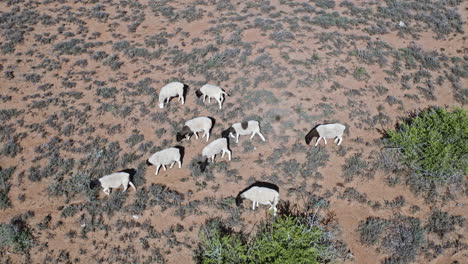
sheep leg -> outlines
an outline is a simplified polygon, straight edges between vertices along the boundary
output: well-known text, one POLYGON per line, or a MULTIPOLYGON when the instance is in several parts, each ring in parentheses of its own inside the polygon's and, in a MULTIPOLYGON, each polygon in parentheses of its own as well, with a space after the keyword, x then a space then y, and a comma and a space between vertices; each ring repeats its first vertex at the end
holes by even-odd
POLYGON ((232 133, 231 131, 229 134, 230 137, 235 138, 235 137, 232 133))
POLYGON ((255 207, 256 201, 253 201, 252 211, 253 210, 255 210, 255 207))
POLYGON ((219 104, 219 108, 222 109, 222 100, 221 99, 217 99, 217 100, 219 104))
POLYGON ((327 142, 327 141, 325 137, 323 137, 325 144, 326 146, 327 142))
POLYGON ((194 132, 194 134, 197 140, 199 139, 198 134, 197 136, 197 132, 194 132))
POLYGON ((170 166, 170 168, 174 168, 173 167, 175 163, 175 161, 173 161, 170 166))
POLYGON ((202 99, 203 103, 205 103, 206 95, 203 95, 202 99))
POLYGON ((158 171, 159 171, 161 165, 159 165, 161 164, 157 165, 155 175, 158 175, 158 171))
POLYGON ((240 142, 239 141, 239 138, 240 134, 236 134, 236 143, 240 142))
POLYGON ((205 133, 207 141, 208 142, 209 141, 209 137, 210 137, 209 131, 206 131, 205 133))
POLYGON ((209 97, 208 95, 208 103, 210 103, 211 99, 210 95, 209 97))
POLYGON ((322 138, 323 137, 319 137, 315 145, 313 146, 317 146, 322 138))
POLYGON ((339 140, 337 145, 340 145, 342 141, 342 137, 339 137, 339 140))
POLYGON ((253 132, 250 138, 251 140, 253 138, 256 132, 253 132))
POLYGON ((181 161, 180 160, 176 162, 178 162, 179 169, 180 167, 181 169, 181 161))
POLYGON ((223 158, 225 153, 225 149, 224 151, 223 149, 221 158, 223 158))
POLYGON ((215 156, 217 155, 213 155, 212 158, 212 162, 215 163, 215 156))
POLYGON ((127 192, 126 191, 128 187, 128 184, 125 185, 124 183, 124 187, 123 192, 127 192))
POLYGON ((256 132, 261 138, 263 141, 267 141, 266 140, 262 134, 260 133, 262 132, 257 131, 259 132, 256 132))
POLYGON ((110 189, 108 188, 104 188, 104 190, 103 190, 106 195, 109 195, 110 193, 110 189))
POLYGON ((179 95, 179 100, 183 101, 182 102, 183 105, 184 103, 184 99, 183 95, 179 95))
POLYGON ((133 183, 129 181, 130 186, 136 191, 136 188, 133 183))
POLYGON ((231 151, 230 150, 226 150, 228 151, 228 159, 230 162, 231 158, 231 151))
POLYGON ((166 167, 163 163, 162 166, 165 172, 166 171, 167 171, 166 167))

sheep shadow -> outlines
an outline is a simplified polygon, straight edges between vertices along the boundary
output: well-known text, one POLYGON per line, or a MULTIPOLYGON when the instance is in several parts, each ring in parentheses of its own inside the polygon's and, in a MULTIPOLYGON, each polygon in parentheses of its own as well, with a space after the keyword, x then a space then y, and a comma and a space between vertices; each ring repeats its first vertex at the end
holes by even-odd
POLYGON ((185 101, 187 100, 187 96, 190 89, 190 86, 184 83, 183 92, 183 96, 185 101))
POLYGON ((129 169, 125 169, 117 172, 124 172, 129 174, 129 179, 133 184, 134 180, 134 177, 137 172, 137 170, 133 168, 127 168, 129 169))
POLYGON ((180 159, 182 165, 185 162, 183 161, 185 154, 185 147, 178 145, 173 147, 179 149, 180 155, 181 156, 180 159))
POLYGON ((319 138, 320 136, 317 130, 316 130, 318 126, 322 125, 320 124, 317 125, 310 130, 305 137, 305 141, 308 146, 314 137, 315 137, 319 138))
POLYGON ((239 195, 244 192, 248 190, 253 187, 263 187, 275 190, 276 191, 279 193, 279 187, 275 184, 267 182, 257 181, 256 182, 247 187, 241 191, 240 191, 238 195, 239 195))
POLYGON ((210 129, 209 133, 212 134, 212 132, 216 123, 216 119, 210 116, 206 116, 212 121, 212 125, 210 129))

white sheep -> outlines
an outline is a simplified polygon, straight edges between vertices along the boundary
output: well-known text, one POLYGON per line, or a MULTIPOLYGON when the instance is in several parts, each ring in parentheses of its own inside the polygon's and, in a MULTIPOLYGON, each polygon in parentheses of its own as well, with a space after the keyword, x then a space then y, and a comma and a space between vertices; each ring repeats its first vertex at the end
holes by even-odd
POLYGON ((226 130, 222 132, 222 136, 225 137, 229 135, 230 136, 234 138, 236 138, 236 143, 240 142, 239 141, 239 136, 242 135, 246 135, 251 134, 250 140, 251 139, 253 138, 255 134, 259 135, 263 141, 265 141, 265 137, 261 134, 260 129, 259 122, 255 120, 251 120, 249 121, 245 121, 241 123, 236 123, 226 130), (235 137, 233 133, 237 134, 235 135, 235 137))
POLYGON ((239 206, 241 205, 243 199, 248 199, 253 202, 252 209, 253 211, 259 204, 270 205, 269 210, 273 209, 275 217, 277 213, 276 205, 277 205, 279 201, 279 191, 269 187, 255 185, 241 192, 240 192, 236 198, 236 205, 239 206))
POLYGON ((215 163, 215 156, 220 153, 222 152, 222 154, 221 158, 223 158, 225 153, 228 153, 228 160, 231 160, 231 150, 229 150, 228 145, 228 139, 223 137, 224 138, 220 138, 213 141, 203 148, 202 153, 202 154, 204 161, 200 162, 199 161, 200 167, 202 172, 204 172, 208 163, 208 159, 211 158, 213 163, 214 161, 215 163))
POLYGON ((344 125, 337 123, 333 123, 335 124, 331 124, 319 125, 314 128, 306 135, 305 139, 307 144, 311 142, 314 137, 318 137, 318 139, 315 145, 316 146, 318 145, 319 141, 323 138, 325 142, 326 145, 327 143, 326 137, 327 138, 335 138, 334 143, 337 143, 337 145, 340 145, 342 141, 342 137, 343 133, 346 128, 344 125))
POLYGON ((218 86, 213 85, 209 84, 204 84, 200 89, 196 90, 196 94, 198 98, 199 97, 203 96, 202 99, 204 103, 207 96, 208 98, 208 103, 210 103, 210 99, 213 98, 217 100, 219 104, 219 108, 222 109, 222 103, 224 100, 224 96, 226 95, 230 95, 223 90, 223 89, 218 86))
POLYGON ((130 177, 134 175, 137 172, 133 169, 128 169, 130 170, 125 170, 104 176, 98 179, 90 182, 90 188, 94 188, 95 186, 99 186, 103 187, 103 190, 106 195, 110 195, 110 189, 113 188, 119 188, 122 184, 124 187, 123 193, 127 190, 129 184, 136 192, 136 188, 134 185, 130 180, 130 177))
POLYGON ((203 138, 204 137, 206 136, 206 141, 208 141, 209 140, 210 132, 214 122, 213 121, 210 117, 198 117, 187 121, 182 129, 176 136, 176 139, 179 143, 186 136, 188 141, 193 134, 194 134, 197 140, 199 138, 197 132, 204 132, 203 138))
POLYGON ((158 175, 158 172, 161 166, 163 167, 164 171, 166 171, 166 165, 170 164, 170 168, 174 167, 175 162, 177 162, 179 166, 180 169, 181 167, 181 161, 183 157, 183 153, 184 151, 183 147, 172 147, 157 152, 152 155, 147 161, 148 166, 152 165, 156 165, 156 170, 155 175, 158 175))
POLYGON ((185 100, 184 97, 184 84, 179 82, 172 82, 168 84, 161 88, 161 90, 159 94, 159 106, 160 108, 164 108, 164 103, 168 103, 172 97, 178 96, 180 102, 181 99, 183 105, 185 100))

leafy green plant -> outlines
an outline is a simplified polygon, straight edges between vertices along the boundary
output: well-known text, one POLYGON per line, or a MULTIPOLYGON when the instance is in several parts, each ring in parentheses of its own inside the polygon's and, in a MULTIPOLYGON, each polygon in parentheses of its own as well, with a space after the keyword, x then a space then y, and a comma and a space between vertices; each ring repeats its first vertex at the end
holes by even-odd
POLYGON ((468 173, 468 160, 466 154, 468 151, 468 118, 467 111, 457 107, 450 112, 443 108, 433 107, 417 112, 407 119, 394 130, 386 131, 389 147, 398 148, 402 162, 411 170, 408 181, 411 187, 417 192, 422 191, 428 186, 433 186, 433 188, 450 183, 462 182, 464 178, 468 173))
POLYGON ((248 240, 244 235, 234 232, 221 225, 221 219, 216 219, 212 220, 207 223, 200 233, 201 241, 197 254, 198 261, 201 263, 317 263, 328 260, 329 246, 326 242, 325 233, 317 226, 311 226, 305 223, 301 218, 290 216, 281 216, 270 222, 261 226, 256 234, 248 240))

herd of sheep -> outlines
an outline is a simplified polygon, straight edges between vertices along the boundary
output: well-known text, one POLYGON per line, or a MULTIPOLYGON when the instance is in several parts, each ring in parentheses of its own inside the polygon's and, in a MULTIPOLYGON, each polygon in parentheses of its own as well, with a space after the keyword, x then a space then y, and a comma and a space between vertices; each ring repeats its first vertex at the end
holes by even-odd
MULTIPOLYGON (((229 137, 235 138, 237 144, 241 135, 251 135, 250 140, 257 134, 264 142, 266 140, 260 131, 260 126, 258 121, 254 120, 250 120, 239 123, 236 123, 221 133, 221 137, 211 142, 202 149, 202 161, 198 162, 201 172, 205 172, 209 159, 214 163, 216 155, 221 153, 222 159, 227 152, 229 161, 232 154, 229 148, 229 137)), ((273 184, 264 182, 257 182, 238 193, 236 199, 237 206, 241 205, 243 199, 247 199, 253 202, 253 211, 260 204, 269 205, 276 216, 277 210, 276 206, 279 201, 279 187, 273 184)), ((206 137, 208 143, 210 136, 210 132, 214 124, 214 120, 209 117, 197 117, 186 122, 181 131, 176 134, 176 140, 179 142, 184 139, 189 140, 193 134, 197 140, 199 137, 197 133, 204 133, 202 137, 206 137)), ((161 166, 165 172, 167 164, 171 168, 177 163, 179 168, 182 168, 183 151, 183 147, 171 147, 154 153, 147 161, 147 164, 156 166, 155 174, 157 175, 161 166)), ((131 169, 104 176, 96 180, 91 181, 90 188, 97 186, 101 186, 105 194, 109 196, 111 188, 118 188, 123 184, 125 192, 129 185, 136 191, 135 185, 129 180, 135 171, 131 169)), ((346 127, 343 124, 331 124, 319 125, 313 128, 305 137, 306 143, 309 144, 314 137, 319 137, 315 145, 316 147, 321 139, 327 144, 326 138, 335 138, 334 143, 341 144, 343 133, 346 127)), ((188 88, 181 82, 172 82, 161 88, 159 95, 159 107, 163 109, 165 104, 169 103, 171 98, 176 97, 183 105, 185 101, 184 94, 188 88)), ((213 97, 218 103, 221 110, 222 104, 227 94, 222 88, 209 84, 205 84, 194 93, 204 101, 208 98, 208 104, 213 97)))

